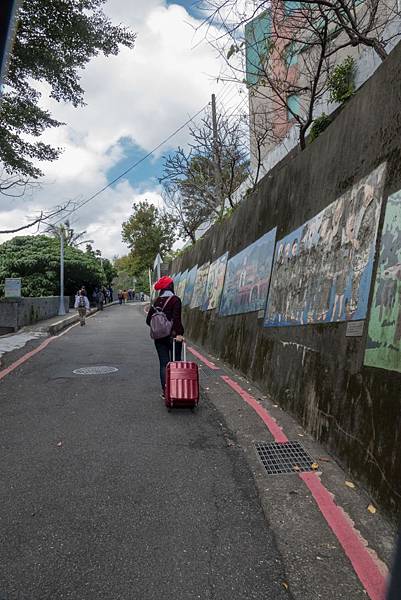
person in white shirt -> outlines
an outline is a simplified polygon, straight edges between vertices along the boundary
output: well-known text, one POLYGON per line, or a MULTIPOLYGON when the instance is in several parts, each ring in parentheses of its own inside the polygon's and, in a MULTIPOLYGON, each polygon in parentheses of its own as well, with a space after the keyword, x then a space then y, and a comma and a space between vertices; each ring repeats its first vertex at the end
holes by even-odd
POLYGON ((86 322, 85 321, 87 309, 88 311, 90 308, 89 302, 87 297, 84 291, 82 289, 79 294, 79 295, 76 296, 75 301, 74 308, 78 310, 78 313, 80 318, 80 322, 81 326, 85 326, 86 322))

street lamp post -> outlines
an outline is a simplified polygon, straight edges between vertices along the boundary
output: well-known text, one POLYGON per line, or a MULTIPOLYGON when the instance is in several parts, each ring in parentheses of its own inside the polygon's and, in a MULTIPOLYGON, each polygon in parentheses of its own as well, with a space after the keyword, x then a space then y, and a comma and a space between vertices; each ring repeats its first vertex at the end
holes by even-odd
POLYGON ((66 314, 64 302, 64 228, 60 226, 60 298, 58 314, 59 316, 63 316, 66 314))
POLYGON ((158 253, 155 259, 153 268, 156 269, 157 279, 157 280, 160 279, 161 275, 161 265, 162 259, 160 255, 160 253, 158 253))

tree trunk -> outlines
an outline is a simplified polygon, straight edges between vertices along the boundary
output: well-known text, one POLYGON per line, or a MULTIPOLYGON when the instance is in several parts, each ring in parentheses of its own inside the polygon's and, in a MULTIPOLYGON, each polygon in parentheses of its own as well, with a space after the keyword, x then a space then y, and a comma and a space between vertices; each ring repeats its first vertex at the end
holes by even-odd
POLYGON ((306 131, 304 127, 301 127, 300 130, 299 141, 300 147, 302 151, 306 148, 306 131))

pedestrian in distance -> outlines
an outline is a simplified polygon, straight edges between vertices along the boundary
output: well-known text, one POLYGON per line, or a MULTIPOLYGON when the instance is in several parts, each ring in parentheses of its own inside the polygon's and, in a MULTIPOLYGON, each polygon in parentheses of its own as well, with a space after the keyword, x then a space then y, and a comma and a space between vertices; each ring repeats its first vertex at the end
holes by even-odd
POLYGON ((90 308, 89 301, 86 295, 82 289, 81 289, 75 299, 74 308, 78 310, 78 314, 80 319, 80 325, 85 327, 86 323, 86 313, 90 308))
POLYGON ((159 295, 151 306, 147 315, 146 322, 151 327, 151 336, 154 341, 160 364, 160 379, 162 390, 162 396, 164 399, 166 378, 166 366, 172 360, 173 350, 173 341, 174 337, 176 341, 175 356, 175 360, 180 361, 181 357, 184 330, 181 318, 182 305, 181 300, 174 292, 174 283, 172 277, 164 276, 155 283, 154 290, 159 291, 159 295), (156 316, 162 313, 166 316, 161 319, 165 321, 165 330, 162 326, 157 332, 157 326, 156 322, 160 318, 156 316), (156 319, 152 321, 154 315, 156 319))
POLYGON ((102 289, 98 290, 96 299, 97 305, 98 310, 103 311, 103 307, 105 299, 104 296, 102 289))
POLYGON ((123 301, 123 294, 122 290, 119 290, 118 293, 118 300, 120 305, 122 305, 123 301))
POLYGON ((113 302, 113 288, 110 286, 108 289, 109 294, 110 302, 113 302))
POLYGON ((123 292, 123 297, 124 303, 127 303, 128 299, 128 292, 129 291, 125 290, 123 292))

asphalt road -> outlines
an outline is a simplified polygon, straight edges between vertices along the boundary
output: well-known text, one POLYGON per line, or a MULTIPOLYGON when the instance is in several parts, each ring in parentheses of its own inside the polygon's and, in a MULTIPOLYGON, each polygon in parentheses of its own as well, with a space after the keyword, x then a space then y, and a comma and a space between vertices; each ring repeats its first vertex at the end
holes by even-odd
POLYGON ((234 600, 279 600, 292 597, 285 587, 286 575, 274 537, 264 518, 251 472, 240 448, 229 445, 218 412, 204 400, 196 414, 186 410, 167 412, 159 396, 158 364, 140 306, 116 306, 88 320, 86 328, 73 328, 0 382, 0 534, 0 600, 121 600, 234 600), (115 366, 119 371, 107 375, 75 376, 73 369, 95 365, 115 366))

